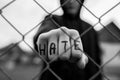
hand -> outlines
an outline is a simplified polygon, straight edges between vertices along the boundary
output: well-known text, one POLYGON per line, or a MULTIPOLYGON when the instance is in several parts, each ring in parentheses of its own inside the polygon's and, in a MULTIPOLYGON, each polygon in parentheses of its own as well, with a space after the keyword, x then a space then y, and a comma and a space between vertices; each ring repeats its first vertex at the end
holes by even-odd
POLYGON ((79 58, 78 65, 81 67, 85 67, 85 66, 88 61, 88 60, 87 56, 83 53, 83 48, 82 44, 81 39, 77 30, 71 29, 69 29, 65 27, 60 27, 62 28, 55 29, 45 33, 40 34, 37 40, 37 44, 38 50, 40 55, 47 60, 51 61, 52 60, 57 60, 55 59, 59 58, 64 60, 65 59, 69 60, 71 57, 75 57, 79 58))

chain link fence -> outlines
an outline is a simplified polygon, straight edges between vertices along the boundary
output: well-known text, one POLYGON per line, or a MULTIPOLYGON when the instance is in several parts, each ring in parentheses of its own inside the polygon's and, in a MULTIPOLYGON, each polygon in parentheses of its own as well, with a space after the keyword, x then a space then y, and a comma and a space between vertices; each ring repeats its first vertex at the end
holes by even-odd
MULTIPOLYGON (((13 4, 14 6, 14 3, 18 0, 13 0, 11 1, 6 4, 1 8, 0 7, 0 12, 1 18, 5 20, 10 26, 12 28, 18 33, 16 34, 19 34, 21 38, 20 39, 22 40, 20 40, 11 46, 8 47, 7 50, 3 51, 2 50, 0 54, 0 58, 1 58, 6 55, 7 55, 10 50, 14 48, 20 44, 24 42, 24 44, 25 44, 33 51, 34 55, 35 55, 41 59, 43 59, 46 63, 48 66, 41 72, 34 76, 33 77, 31 80, 36 80, 39 76, 41 74, 45 71, 48 70, 57 78, 59 79, 57 80, 63 80, 51 69, 50 69, 49 65, 52 61, 48 63, 46 60, 39 55, 39 53, 37 53, 31 45, 25 40, 27 35, 31 34, 32 32, 33 31, 41 25, 44 21, 44 20, 40 22, 26 32, 25 33, 21 33, 23 32, 19 30, 17 26, 12 23, 6 16, 6 15, 10 13, 4 14, 4 10, 13 4)), ((97 25, 99 24, 100 25, 106 30, 107 30, 108 33, 113 36, 116 40, 120 41, 120 36, 117 35, 102 23, 101 19, 109 13, 115 8, 118 6, 120 6, 120 1, 116 4, 110 9, 104 13, 99 17, 98 17, 88 8, 84 5, 82 5, 88 12, 98 20, 94 25, 92 28, 92 26, 81 34, 81 37, 85 35, 87 35, 85 34, 97 25)), ((103 64, 102 65, 98 65, 90 56, 86 54, 91 61, 99 68, 99 71, 88 80, 94 80, 101 72, 103 76, 103 78, 105 80, 110 80, 106 75, 106 74, 103 70, 104 67, 108 64, 120 54, 120 49, 118 52, 107 61, 103 64)), ((58 10, 68 2, 70 0, 66 0, 66 2, 51 12, 49 13, 50 12, 46 10, 46 7, 43 7, 37 0, 33 0, 33 4, 34 2, 36 6, 37 4, 41 10, 42 9, 45 13, 45 14, 50 15, 52 16, 54 12, 56 12, 58 10)), ((8 75, 11 73, 7 73, 4 69, 4 68, 1 67, 0 69, 0 73, 4 76, 5 76, 7 80, 15 80, 11 78, 12 77, 8 75)), ((57 27, 61 27, 60 26, 51 16, 51 19, 57 27)), ((79 1, 81 0, 76 0, 79 4, 83 4, 79 1)), ((61 30, 65 32, 65 31, 61 29, 61 30)), ((68 50, 71 48, 66 49, 68 50)), ((64 54, 63 52, 61 55, 64 54)), ((80 50, 80 51, 84 52, 81 50, 80 50)), ((77 40, 79 37, 76 39, 77 40)), ((2 27, 4 27, 3 25, 2 27)))

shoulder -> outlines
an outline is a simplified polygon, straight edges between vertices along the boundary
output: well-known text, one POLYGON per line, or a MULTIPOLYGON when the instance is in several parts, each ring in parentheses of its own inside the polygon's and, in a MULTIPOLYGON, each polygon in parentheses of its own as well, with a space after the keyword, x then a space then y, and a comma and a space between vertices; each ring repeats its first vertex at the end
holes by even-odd
POLYGON ((81 23, 82 25, 83 31, 87 31, 88 30, 87 34, 88 33, 90 35, 97 34, 97 33, 94 28, 94 26, 93 26, 87 22, 82 20, 81 19, 81 23))
POLYGON ((87 22, 83 20, 81 20, 81 22, 82 26, 86 29, 91 28, 93 30, 94 30, 94 26, 87 22))

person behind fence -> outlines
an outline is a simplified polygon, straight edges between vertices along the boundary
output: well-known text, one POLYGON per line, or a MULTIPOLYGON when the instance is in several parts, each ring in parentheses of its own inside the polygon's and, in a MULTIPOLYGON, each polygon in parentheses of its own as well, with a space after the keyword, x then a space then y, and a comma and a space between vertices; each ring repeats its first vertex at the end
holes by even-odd
MULTIPOLYGON (((45 19, 39 28, 37 32, 34 37, 34 46, 36 51, 42 56, 43 60, 42 70, 40 75, 39 80, 59 80, 59 78, 63 80, 88 80, 92 78, 99 70, 99 69, 96 64, 93 63, 95 62, 99 65, 101 65, 101 52, 99 47, 98 38, 97 34, 93 28, 87 32, 87 33, 82 36, 80 36, 82 33, 92 26, 86 22, 82 20, 81 19, 79 15, 80 15, 80 11, 84 2, 84 0, 60 0, 60 4, 62 5, 63 15, 60 16, 56 15, 49 15, 45 17, 45 19), (90 57, 94 60, 92 61, 90 58, 88 61, 88 57, 85 54, 85 53, 90 57), (49 66, 45 63, 44 59, 49 62, 49 66)), ((101 72, 99 75, 94 78, 94 80, 102 80, 101 72)))

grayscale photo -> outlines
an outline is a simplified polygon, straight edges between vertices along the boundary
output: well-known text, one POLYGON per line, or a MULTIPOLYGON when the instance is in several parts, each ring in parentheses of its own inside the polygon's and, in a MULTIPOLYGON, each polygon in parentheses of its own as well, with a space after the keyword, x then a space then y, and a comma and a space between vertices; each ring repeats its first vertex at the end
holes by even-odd
POLYGON ((120 80, 120 22, 120 0, 1 0, 0 3, 0 80, 120 80))

